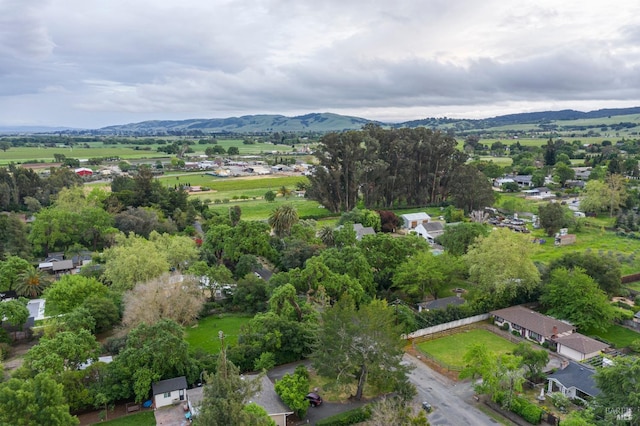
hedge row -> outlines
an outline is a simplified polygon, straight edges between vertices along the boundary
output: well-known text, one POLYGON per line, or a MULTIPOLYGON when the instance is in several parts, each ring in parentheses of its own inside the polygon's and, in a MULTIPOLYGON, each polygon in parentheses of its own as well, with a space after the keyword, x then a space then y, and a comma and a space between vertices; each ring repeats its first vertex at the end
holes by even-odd
POLYGON ((368 406, 364 406, 338 414, 324 419, 316 422, 316 426, 346 426, 355 424, 363 422, 369 420, 371 416, 371 412, 368 406))
POLYGON ((538 406, 534 404, 523 398, 517 397, 513 399, 510 410, 521 417, 528 422, 535 425, 540 424, 544 411, 538 406))

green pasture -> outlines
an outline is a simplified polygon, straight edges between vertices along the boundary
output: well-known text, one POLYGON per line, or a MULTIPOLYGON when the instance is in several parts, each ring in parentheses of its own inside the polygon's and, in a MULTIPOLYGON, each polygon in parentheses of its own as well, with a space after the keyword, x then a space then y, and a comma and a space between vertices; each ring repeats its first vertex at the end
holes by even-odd
POLYGON ((189 343, 191 350, 199 348, 204 350, 209 353, 218 353, 220 349, 219 331, 223 331, 225 336, 225 344, 229 346, 236 345, 241 326, 247 323, 251 318, 250 316, 234 315, 224 315, 215 315, 206 317, 199 320, 197 324, 186 328, 186 341, 189 343))
MULTIPOLYGON (((307 184, 309 179, 305 176, 285 176, 269 175, 257 177, 231 178, 217 177, 199 172, 195 173, 177 173, 168 173, 157 178, 161 183, 171 186, 178 184, 189 184, 192 186, 205 186, 217 192, 237 192, 255 190, 261 190, 260 197, 269 190, 276 191, 283 186, 287 187, 290 190, 294 190, 297 183, 302 182, 307 184)), ((219 198, 215 196, 211 198, 219 198)))
POLYGON ((109 426, 155 426, 156 424, 155 416, 153 411, 146 411, 138 413, 131 414, 111 420, 99 423, 100 425, 109 426))
POLYGON ((155 152, 155 149, 149 151, 132 149, 132 146, 124 145, 96 145, 95 147, 87 148, 76 146, 72 148, 19 147, 13 147, 6 151, 0 151, 0 164, 18 163, 39 162, 54 162, 54 154, 62 154, 69 158, 84 159, 104 157, 113 157, 117 156, 124 159, 137 159, 167 157, 167 154, 155 152))
POLYGON ((516 345, 501 337, 484 329, 473 329, 448 336, 424 342, 417 344, 418 348, 425 353, 446 364, 453 367, 463 368, 465 365, 463 358, 467 351, 475 344, 484 344, 491 351, 498 355, 512 352, 515 349, 516 345))
POLYGON ((546 240, 545 244, 537 245, 536 251, 532 257, 533 260, 547 264, 551 261, 571 252, 578 252, 591 253, 600 256, 611 256, 617 259, 621 265, 622 274, 625 275, 638 272, 640 269, 640 240, 631 239, 619 237, 613 231, 607 231, 602 227, 583 227, 581 231, 576 234, 576 243, 572 245, 562 246, 555 246, 553 237, 547 237, 542 230, 538 230, 526 235, 533 241, 534 238, 542 238, 546 240))
POLYGON ((619 349, 629 346, 634 340, 640 339, 640 334, 624 327, 614 324, 612 324, 605 332, 596 328, 580 330, 581 333, 588 336, 596 336, 601 338, 614 345, 619 349))
POLYGON ((241 208, 243 220, 266 220, 271 214, 274 209, 283 204, 290 204, 294 206, 298 212, 298 214, 301 218, 310 217, 320 218, 321 217, 331 217, 335 215, 326 209, 320 208, 318 202, 298 197, 290 197, 288 200, 282 197, 277 197, 274 202, 268 202, 263 199, 251 200, 232 200, 228 203, 218 204, 210 204, 210 210, 218 212, 222 214, 226 214, 230 206, 237 205, 241 208))

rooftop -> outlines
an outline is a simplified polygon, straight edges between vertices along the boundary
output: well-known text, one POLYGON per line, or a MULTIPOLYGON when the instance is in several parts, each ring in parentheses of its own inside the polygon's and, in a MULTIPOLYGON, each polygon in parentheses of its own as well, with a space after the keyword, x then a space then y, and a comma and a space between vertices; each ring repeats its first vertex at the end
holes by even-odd
POLYGON ((596 386, 595 381, 593 378, 594 371, 581 364, 570 362, 568 366, 548 376, 549 379, 555 379, 567 388, 575 387, 577 389, 592 396, 596 396, 601 392, 596 386))
POLYGON ((575 350, 583 354, 588 354, 604 350, 609 347, 609 345, 578 333, 573 333, 567 336, 563 336, 553 339, 556 342, 571 349, 575 350))
POLYGON ((548 316, 541 314, 523 306, 519 305, 490 312, 494 316, 499 317, 512 323, 534 332, 544 337, 550 337, 554 335, 558 335, 573 331, 576 327, 548 316))
POLYGON ((175 378, 163 380, 157 382, 152 384, 152 389, 153 395, 156 395, 181 389, 186 389, 187 387, 186 376, 181 376, 175 378))

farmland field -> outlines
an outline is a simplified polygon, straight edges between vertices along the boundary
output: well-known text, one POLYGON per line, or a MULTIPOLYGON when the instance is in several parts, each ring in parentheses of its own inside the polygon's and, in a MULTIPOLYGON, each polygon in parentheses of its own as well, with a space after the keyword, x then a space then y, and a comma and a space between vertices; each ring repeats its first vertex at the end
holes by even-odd
MULTIPOLYGON (((75 145, 71 148, 66 146, 56 147, 13 147, 5 151, 0 151, 0 164, 36 162, 54 162, 54 154, 62 154, 70 158, 82 159, 112 157, 118 157, 122 159, 145 159, 154 160, 158 158, 168 158, 172 156, 162 152, 158 152, 157 148, 164 145, 159 144, 141 145, 137 139, 131 139, 131 144, 105 144, 101 142, 88 142, 86 148, 84 143, 75 145)), ((277 155, 291 153, 294 149, 289 145, 276 145, 265 143, 258 143, 246 145, 239 139, 220 139, 217 144, 226 150, 230 147, 237 147, 241 156, 246 155, 256 155, 260 154, 277 155)), ((195 144, 190 146, 194 151, 193 155, 204 154, 206 148, 215 145, 211 144, 205 145, 195 144)))
POLYGON ((474 330, 465 331, 448 336, 424 342, 417 344, 418 348, 422 351, 432 356, 438 360, 450 366, 461 368, 465 365, 463 359, 466 352, 475 344, 484 344, 491 351, 498 355, 501 354, 510 353, 517 346, 489 331, 482 329, 472 329, 474 330))

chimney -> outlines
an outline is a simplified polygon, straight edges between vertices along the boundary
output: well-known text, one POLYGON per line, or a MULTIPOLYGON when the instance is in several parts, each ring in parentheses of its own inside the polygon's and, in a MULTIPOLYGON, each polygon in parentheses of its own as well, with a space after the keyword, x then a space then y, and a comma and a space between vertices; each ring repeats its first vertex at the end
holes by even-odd
POLYGON ((552 329, 552 336, 556 336, 558 332, 558 330, 557 326, 554 325, 552 329))

